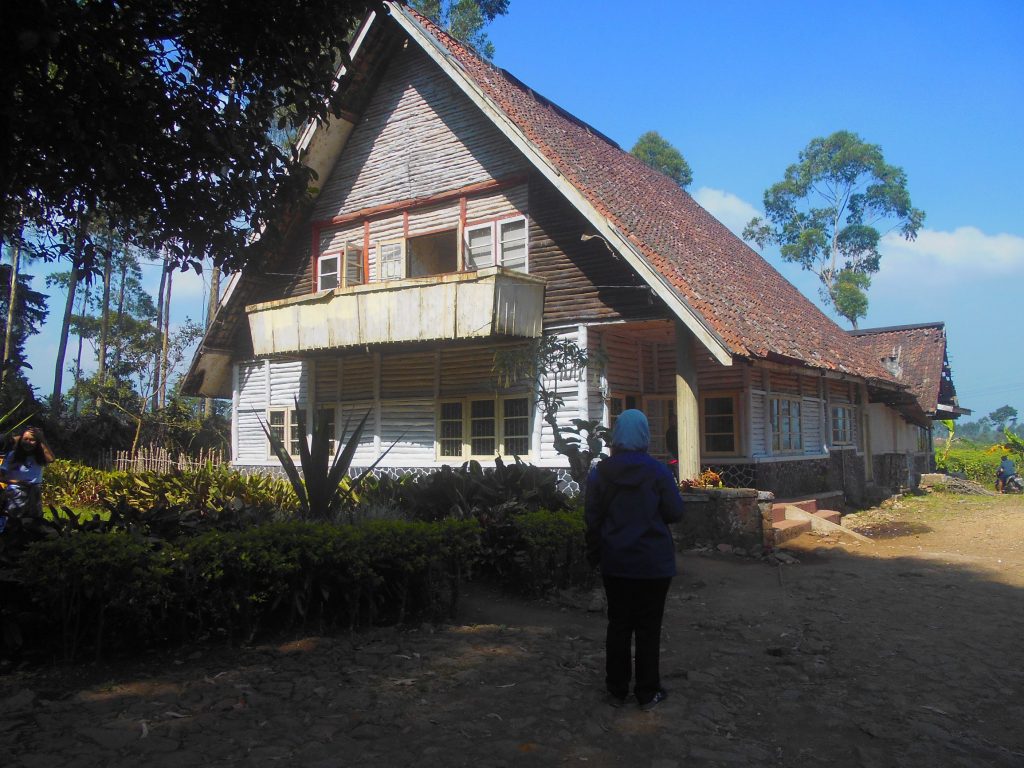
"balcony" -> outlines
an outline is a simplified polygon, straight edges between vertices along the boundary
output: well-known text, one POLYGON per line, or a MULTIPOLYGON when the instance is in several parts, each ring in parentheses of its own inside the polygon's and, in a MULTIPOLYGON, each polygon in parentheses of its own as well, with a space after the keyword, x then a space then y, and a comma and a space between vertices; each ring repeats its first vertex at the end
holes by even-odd
POLYGON ((252 305, 246 307, 256 356, 392 343, 499 337, 535 338, 541 336, 545 279, 498 267, 472 271, 375 283, 318 292, 312 295, 252 305))

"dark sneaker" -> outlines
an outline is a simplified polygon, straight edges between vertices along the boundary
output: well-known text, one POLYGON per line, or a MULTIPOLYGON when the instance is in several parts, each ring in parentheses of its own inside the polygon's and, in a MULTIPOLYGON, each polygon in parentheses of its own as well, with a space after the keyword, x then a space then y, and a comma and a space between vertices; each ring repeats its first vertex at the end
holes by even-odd
POLYGON ((651 699, 645 702, 641 703, 639 707, 641 711, 651 711, 667 698, 668 694, 665 690, 658 690, 651 699))

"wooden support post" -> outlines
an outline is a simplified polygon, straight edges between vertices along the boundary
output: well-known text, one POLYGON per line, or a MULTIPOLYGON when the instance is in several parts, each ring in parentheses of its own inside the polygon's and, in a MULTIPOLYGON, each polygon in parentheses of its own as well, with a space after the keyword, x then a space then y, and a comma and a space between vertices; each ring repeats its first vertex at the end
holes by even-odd
POLYGON ((676 400, 677 439, 679 466, 679 475, 681 479, 696 478, 700 473, 700 439, 699 406, 696 363, 694 357, 693 347, 694 335, 681 321, 675 320, 676 400))

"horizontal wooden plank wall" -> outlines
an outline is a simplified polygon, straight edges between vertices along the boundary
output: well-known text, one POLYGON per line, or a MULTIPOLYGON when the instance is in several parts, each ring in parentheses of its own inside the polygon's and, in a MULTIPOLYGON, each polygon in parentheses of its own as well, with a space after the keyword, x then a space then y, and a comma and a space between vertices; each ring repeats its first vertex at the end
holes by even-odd
POLYGON ((547 181, 533 173, 530 183, 529 201, 530 215, 530 272, 548 280, 545 302, 545 327, 567 323, 600 320, 641 319, 667 316, 664 306, 636 276, 623 260, 613 258, 604 242, 596 237, 584 243, 580 235, 591 230, 585 220, 547 181))
POLYGON ((411 46, 396 54, 348 142, 341 159, 328 178, 314 210, 314 219, 322 220, 398 200, 424 197, 489 179, 505 177, 526 169, 527 161, 500 132, 441 71, 424 53, 411 46))

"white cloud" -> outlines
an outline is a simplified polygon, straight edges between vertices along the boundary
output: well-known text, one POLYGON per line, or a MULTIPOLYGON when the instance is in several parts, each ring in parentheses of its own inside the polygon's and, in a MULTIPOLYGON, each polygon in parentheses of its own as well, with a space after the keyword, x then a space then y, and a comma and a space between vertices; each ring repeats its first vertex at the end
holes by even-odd
POLYGON ((700 187, 692 196, 697 202, 735 234, 741 237, 743 230, 752 218, 763 215, 757 208, 734 194, 725 191, 707 187, 700 187))
POLYGON ((907 241, 897 233, 890 233, 883 238, 881 248, 883 254, 882 271, 895 271, 900 277, 915 274, 921 278, 940 270, 948 279, 963 280, 989 280, 998 275, 1021 274, 1024 270, 1024 237, 1005 233, 989 235, 972 226, 964 226, 951 231, 921 230, 914 241, 907 241))

